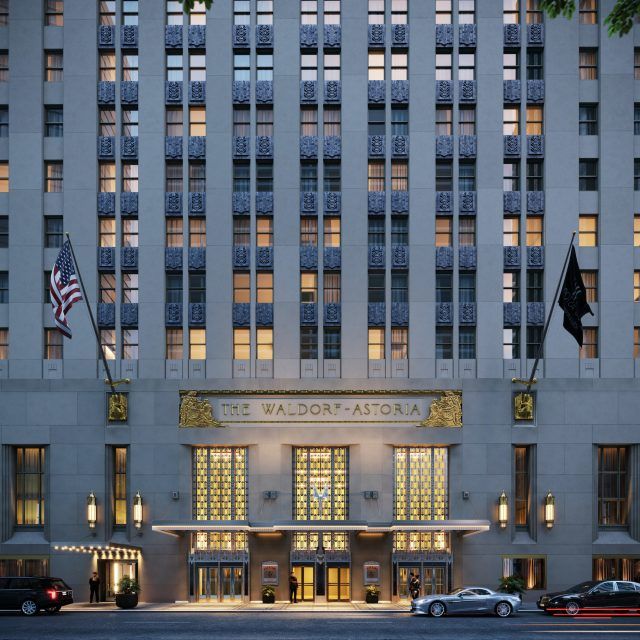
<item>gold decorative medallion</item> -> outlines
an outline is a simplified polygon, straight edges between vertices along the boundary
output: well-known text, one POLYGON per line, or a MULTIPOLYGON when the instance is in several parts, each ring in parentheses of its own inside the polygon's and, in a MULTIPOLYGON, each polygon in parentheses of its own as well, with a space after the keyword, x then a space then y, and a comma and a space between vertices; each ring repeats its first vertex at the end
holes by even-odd
POLYGON ((128 398, 126 394, 122 393, 110 393, 108 396, 108 422, 126 422, 128 414, 128 398))
POLYGON ((462 393, 459 391, 442 391, 440 399, 435 400, 431 403, 428 417, 419 423, 419 427, 462 427, 462 393))
POLYGON ((214 418, 212 405, 208 399, 198 399, 198 392, 194 391, 189 391, 181 396, 181 400, 179 414, 179 427, 225 427, 222 423, 214 418))
POLYGON ((519 421, 534 421, 534 399, 533 394, 525 392, 520 392, 514 396, 514 420, 519 421))

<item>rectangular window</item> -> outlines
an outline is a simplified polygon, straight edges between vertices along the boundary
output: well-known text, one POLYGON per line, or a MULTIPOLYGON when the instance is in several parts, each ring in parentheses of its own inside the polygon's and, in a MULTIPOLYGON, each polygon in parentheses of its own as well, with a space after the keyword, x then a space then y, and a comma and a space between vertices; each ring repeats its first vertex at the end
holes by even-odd
POLYGON ((634 247, 640 247, 640 214, 634 214, 634 247))
POLYGON ((520 302, 520 274, 519 270, 514 272, 503 272, 503 303, 509 303, 520 302))
MULTIPOLYGON (((55 162, 45 162, 45 192, 50 193, 62 193, 63 189, 63 163, 57 161, 55 162)), ((0 191, 8 191, 8 163, 0 163, 0 191), (6 171, 6 176, 3 176, 3 166, 6 171)))
POLYGON ((189 328, 189 358, 193 360, 202 360, 206 359, 206 329, 199 329, 189 328))
POLYGON ((380 303, 385 302, 385 272, 369 272, 368 277, 368 303, 380 303))
POLYGON ((9 229, 8 216, 0 216, 0 248, 8 248, 9 244, 9 229))
POLYGON ((341 247, 341 221, 339 217, 325 217, 323 224, 324 227, 323 240, 325 247, 341 247))
POLYGON ((598 50, 595 48, 579 48, 579 76, 580 80, 598 80, 598 50))
MULTIPOLYGON (((325 52, 323 60, 324 64, 324 81, 340 81, 341 58, 340 53, 331 53, 325 52)), ((406 74, 406 59, 405 61, 405 76, 406 74)))
POLYGON ((323 296, 325 304, 340 303, 341 301, 341 274, 336 272, 325 272, 323 280, 323 296))
POLYGON ((503 220, 503 246, 507 247, 510 246, 520 246, 520 221, 519 217, 513 216, 505 216, 503 220))
POLYGON ((137 137, 139 129, 139 113, 138 109, 133 109, 127 108, 122 110, 122 136, 131 137, 137 137))
POLYGON ((392 272, 391 277, 391 299, 392 303, 409 303, 408 286, 408 274, 405 272, 392 272))
POLYGON ((258 81, 273 81, 273 54, 257 54, 256 59, 256 77, 258 81))
POLYGON ((179 137, 183 135, 183 112, 182 108, 168 107, 166 110, 166 121, 165 136, 177 136, 179 137))
MULTIPOLYGON (((100 81, 105 81, 116 82, 116 58, 114 50, 102 51, 99 56, 99 77, 100 81)), ((51 56, 54 57, 60 56, 60 68, 62 68, 62 52, 50 52, 51 56)), ((47 68, 49 68, 49 54, 47 54, 47 68)), ((60 76, 60 80, 62 80, 62 73, 60 76)))
POLYGON ((116 279, 115 274, 105 273, 101 273, 99 277, 99 303, 114 304, 116 301, 116 279))
POLYGON ((384 160, 370 160, 368 163, 368 191, 375 191, 380 192, 385 190, 385 164, 384 160))
POLYGON ((526 111, 526 131, 527 135, 541 135, 544 133, 543 112, 543 108, 540 106, 527 106, 526 111))
POLYGON ((438 105, 436 108, 436 114, 435 133, 437 136, 446 135, 452 135, 453 131, 452 120, 452 108, 447 106, 438 105))
POLYGON ((45 26, 63 26, 64 22, 63 17, 63 10, 64 4, 63 0, 45 0, 45 26))
POLYGON ((0 106, 0 138, 5 138, 9 136, 9 111, 8 106, 0 106))
POLYGON ((640 271, 633 271, 633 302, 640 302, 640 271))
POLYGON ((543 191, 544 186, 544 181, 543 162, 539 160, 527 160, 526 171, 527 171, 526 184, 526 191, 543 191))
POLYGON ((379 135, 384 135, 386 127, 385 124, 385 111, 383 107, 374 106, 376 107, 369 107, 368 112, 368 136, 379 135))
POLYGON ((122 81, 138 81, 139 59, 137 54, 125 53, 122 56, 122 81))
POLYGON ((273 192, 273 164, 269 163, 261 163, 256 165, 256 192, 273 192))
POLYGON ((317 327, 304 326, 300 328, 300 359, 308 359, 315 360, 318 356, 318 331, 317 327))
POLYGON ((520 53, 516 50, 505 50, 503 53, 503 80, 520 80, 520 53))
POLYGON ((233 337, 234 335, 234 359, 239 360, 250 360, 250 330, 242 328, 234 328, 233 337))
POLYGON ((452 53, 436 53, 436 74, 435 76, 436 80, 452 80, 452 53))
MULTIPOLYGON (((183 168, 182 163, 166 163, 166 173, 165 178, 166 184, 164 189, 168 192, 182 192, 183 188, 183 168)), ((114 175, 115 173, 115 165, 114 167, 114 175)))
POLYGON ((508 106, 503 108, 503 135, 519 135, 520 131, 519 123, 520 113, 519 107, 508 106))
POLYGON ((293 447, 293 519, 297 521, 303 520, 310 521, 324 520, 333 521, 340 521, 348 519, 349 479, 349 459, 347 447, 293 447))
MULTIPOLYGON (((586 296, 587 302, 591 302, 595 303, 598 302, 598 272, 594 270, 587 270, 581 272, 586 291, 586 296)), ((638 285, 640 286, 640 279, 638 285)))
POLYGON ((393 106, 391 110, 391 131, 392 135, 409 135, 409 119, 408 109, 403 106, 393 106))
POLYGON ((515 500, 515 515, 514 522, 516 529, 526 530, 529 525, 531 483, 530 480, 530 446, 514 446, 514 453, 515 500))
POLYGON ((194 520, 212 520, 221 521, 244 520, 248 519, 248 449, 244 447, 194 447, 192 474, 194 489, 193 493, 192 516, 194 520))
POLYGON ((318 58, 316 53, 301 53, 301 80, 306 81, 317 81, 317 76, 318 58))
POLYGON ((317 12, 318 14, 318 4, 317 0, 301 0, 300 6, 301 20, 301 24, 317 25, 318 19, 317 12))
POLYGON ((527 294, 527 303, 538 302, 543 302, 544 300, 543 288, 544 280, 542 271, 534 270, 527 270, 526 274, 527 294))
POLYGON ((138 275, 137 273, 122 273, 122 303, 138 303, 139 294, 138 275))
POLYGON ((401 328, 393 327, 391 330, 391 356, 392 360, 404 360, 408 359, 408 328, 401 328))
POLYGON ((516 327, 503 328, 503 359, 520 359, 520 329, 516 327))
POLYGON ((371 81, 376 80, 381 81, 385 81, 385 56, 384 52, 378 51, 369 51, 368 56, 368 80, 371 81))
POLYGON ((200 162, 189 162, 189 191, 193 193, 198 192, 206 192, 206 167, 204 163, 200 162))
POLYGON ((166 273, 165 292, 165 299, 166 303, 180 304, 181 305, 183 301, 183 280, 182 273, 166 273))
POLYGON ((116 356, 116 335, 114 329, 100 329, 100 344, 106 360, 115 360, 116 356))
POLYGON ((460 105, 458 112, 458 133, 460 136, 465 135, 476 135, 476 112, 475 107, 466 105, 460 105))
POLYGON ((598 523, 600 527, 626 527, 628 523, 628 495, 629 491, 628 464, 628 448, 623 446, 600 446, 598 450, 598 523))
POLYGON ((435 226, 435 247, 451 247, 453 244, 453 228, 452 219, 445 217, 436 217, 435 226))
POLYGON ((579 159, 579 191, 597 191, 598 187, 598 159, 579 159))
POLYGON ((138 236, 138 229, 139 227, 137 218, 127 218, 122 220, 121 226, 122 230, 122 247, 139 247, 138 236))
POLYGON ((49 360, 53 359, 60 360, 63 358, 63 335, 56 329, 45 329, 44 359, 49 360))
POLYGON ((385 220, 375 217, 370 217, 368 221, 368 247, 384 246, 385 242, 385 220))
POLYGON ((452 0, 436 0, 436 24, 452 24, 452 0))
POLYGON ((62 106, 45 106, 45 137, 63 137, 63 110, 62 106))
POLYGON ((459 327, 459 359, 476 359, 476 332, 475 327, 459 327))
POLYGON ((470 272, 468 273, 459 273, 459 285, 458 294, 460 303, 476 303, 476 290, 475 273, 470 272))
POLYGON ((47 216, 44 221, 45 227, 45 248, 58 248, 62 246, 63 236, 63 218, 58 216, 47 216))
POLYGON ((113 513, 114 520, 113 523, 115 527, 124 527, 127 523, 127 447, 113 447, 113 513))
MULTIPOLYGON (((300 109, 300 136, 318 136, 318 114, 317 107, 313 106, 313 107, 306 106, 300 109)), ((246 114, 249 114, 248 110, 246 114)))
POLYGON ((430 521, 437 520, 446 520, 448 516, 448 447, 394 447, 394 520, 430 521))
POLYGON ((256 300, 258 304, 264 303, 273 304, 273 273, 269 272, 258 272, 256 275, 256 300))
MULTIPOLYGON (((634 359, 640 358, 640 327, 635 326, 634 329, 634 340, 633 355, 634 359)), ((2 330, 0 330, 0 345, 2 341, 2 334, 2 330)), ((1 351, 1 346, 0 349, 1 351)))
POLYGON ((257 119, 256 126, 256 136, 273 136, 273 109, 261 109, 263 108, 257 110, 256 115, 257 119))
MULTIPOLYGON (((63 55, 62 51, 45 51, 45 82, 61 82, 63 79, 63 55)), ((0 82, 5 75, 7 80, 9 72, 8 67, 8 54, 3 54, 0 51, 0 82)), ((113 68, 113 78, 106 78, 115 80, 115 56, 112 56, 113 68)), ((102 65, 101 67, 101 81, 102 79, 102 65)), ((103 54, 100 58, 102 64, 103 54)))
POLYGON ((0 26, 7 26, 9 23, 9 0, 0 0, 0 26))
POLYGON ((99 247, 115 247, 116 243, 116 226, 114 218, 99 218, 99 247))
POLYGON ((192 8, 189 14, 189 25, 206 25, 206 7, 204 2, 200 0, 195 0, 192 8))
POLYGON ((189 136, 206 136, 206 114, 205 107, 195 106, 189 106, 189 136))
POLYGON ((519 0, 503 0, 503 20, 504 24, 519 24, 520 20, 519 11, 519 0))
POLYGON ((337 192, 341 191, 341 164, 337 162, 325 162, 323 176, 323 188, 325 192, 337 192))
POLYGON ((541 5, 541 0, 527 0, 526 9, 526 20, 527 24, 539 24, 543 23, 543 13, 541 5))
POLYGON ((436 191, 453 191, 453 165, 452 161, 436 161, 436 186, 435 184, 436 191))
POLYGON ((0 303, 5 304, 9 302, 9 285, 8 272, 4 271, 0 271, 0 303))
POLYGON ((391 220, 391 239, 392 245, 407 245, 409 242, 408 218, 404 216, 393 216, 391 220))
POLYGON ((370 327, 368 330, 368 360, 381 360, 385 359, 385 328, 370 327))
POLYGON ((257 352, 257 360, 273 360, 273 328, 258 328, 256 331, 257 344, 256 342, 257 352))
POLYGON ((385 24, 385 0, 368 0, 368 24, 385 24))
POLYGON ((324 18, 324 24, 335 24, 339 25, 340 23, 341 5, 340 0, 325 0, 323 8, 324 18))
MULTIPOLYGON (((179 82, 183 82, 183 58, 182 54, 172 54, 168 53, 166 56, 166 73, 167 71, 166 80, 168 81, 179 82)), ((180 9, 180 18, 182 18, 182 6, 180 9)))
POLYGON ((506 160, 503 164, 503 191, 520 191, 520 160, 506 160))
POLYGON ((459 191, 476 191, 476 167, 475 162, 461 161, 459 165, 458 178, 458 187, 459 191))
MULTIPOLYGON (((526 357, 529 359, 534 359, 538 356, 542 335, 542 327, 536 326, 527 326, 527 334, 526 357)), ((540 353, 540 357, 542 357, 542 353, 540 353)))
POLYGON ((15 496, 16 526, 25 527, 40 527, 44 525, 45 519, 45 447, 15 447, 15 496))
POLYGON ((453 278, 451 273, 440 271, 436 273, 436 303, 449 303, 453 302, 453 278))
POLYGON ((234 81, 250 81, 250 55, 246 54, 234 54, 234 81))
POLYGON ((408 162, 405 160, 391 160, 391 191, 408 191, 408 183, 409 179, 408 172, 408 162))
POLYGON ((458 0, 458 24, 475 24, 475 0, 458 0))
POLYGON ((273 247, 273 219, 265 216, 256 217, 256 245, 259 247, 273 247))
POLYGON ((250 168, 248 164, 242 164, 234 163, 233 168, 233 191, 237 193, 242 192, 247 194, 250 190, 250 168))
POLYGON ((635 158, 634 163, 634 191, 640 191, 640 159, 635 158))
MULTIPOLYGON (((0 193, 9 193, 9 162, 0 162, 0 193)), ((60 184, 60 191, 62 191, 62 181, 60 184)), ((45 167, 48 165, 45 161, 45 167)), ((59 164, 62 166, 62 163, 59 164)))
MULTIPOLYGON (((391 70, 391 80, 408 80, 408 54, 405 52, 396 52, 392 51, 391 58, 392 69, 391 70)), ((326 54, 325 59, 326 61, 326 54)))
POLYGON ((590 247, 598 246, 598 218, 597 214, 581 214, 579 217, 579 246, 590 247))
POLYGON ((99 108, 99 135, 105 137, 114 137, 116 134, 116 116, 115 109, 111 108, 99 108))
POLYGON ((598 104, 591 104, 581 103, 579 107, 579 135, 598 135, 598 104))
POLYGON ((300 246, 318 246, 318 239, 317 218, 301 218, 300 227, 300 246))
POLYGON ((0 328, 0 360, 7 360, 9 356, 9 330, 6 328, 0 328))
POLYGON ((640 48, 635 48, 634 51, 634 79, 636 80, 640 79, 640 48))
POLYGON ((233 238, 234 246, 245 245, 250 245, 250 222, 248 218, 242 217, 234 217, 233 238))
POLYGON ((537 49, 528 49, 526 56, 526 70, 527 80, 544 80, 543 52, 537 49))
POLYGON ((475 246, 476 242, 476 225, 475 218, 471 216, 459 216, 458 233, 458 242, 459 246, 475 246))
POLYGON ((189 303, 206 303, 206 273, 191 272, 188 277, 189 291, 189 303))
POLYGON ((183 328, 166 328, 166 359, 175 360, 183 360, 183 328))
POLYGON ((124 25, 138 25, 138 0, 123 0, 122 5, 122 21, 124 25))
POLYGON ((206 55, 198 53, 189 54, 189 81, 206 81, 206 55))
POLYGON ((125 193, 138 193, 138 185, 139 167, 137 163, 122 163, 122 191, 125 193))
POLYGON ((526 223, 526 246, 530 247, 533 246, 544 246, 543 231, 543 216, 532 216, 527 216, 526 223))
POLYGON ((250 110, 243 107, 236 107, 233 111, 233 136, 240 137, 249 136, 251 132, 250 129, 250 110))
POLYGON ((206 247, 206 222, 205 218, 193 217, 189 219, 189 246, 193 248, 198 247, 206 247))
POLYGON ((526 590, 542 590, 546 588, 546 559, 543 557, 521 557, 517 558, 509 557, 503 559, 503 577, 507 577, 512 576, 520 578, 523 582, 526 590))
POLYGON ((592 566, 592 579, 597 581, 608 580, 615 580, 636 581, 640 575, 640 559, 636 557, 605 556, 603 557, 594 556, 592 566))
POLYGON ((451 327, 436 327, 436 341, 435 350, 437 359, 453 359, 453 331, 451 327))
POLYGON ((138 360, 138 329, 122 329, 122 350, 123 348, 122 358, 126 360, 138 360))
POLYGON ((328 327, 324 326, 324 339, 323 343, 324 359, 332 359, 339 360, 341 357, 341 338, 340 327, 328 327))
POLYGON ((300 299, 301 303, 317 303, 317 292, 318 288, 317 273, 313 272, 302 272, 300 275, 300 299))
POLYGON ((475 54, 461 51, 458 55, 458 76, 459 80, 475 80, 475 54))
MULTIPOLYGON (((640 103, 634 103, 634 135, 640 135, 640 103)), ((7 114, 7 121, 8 119, 8 112, 7 114)), ((7 127, 8 129, 8 124, 7 127)))

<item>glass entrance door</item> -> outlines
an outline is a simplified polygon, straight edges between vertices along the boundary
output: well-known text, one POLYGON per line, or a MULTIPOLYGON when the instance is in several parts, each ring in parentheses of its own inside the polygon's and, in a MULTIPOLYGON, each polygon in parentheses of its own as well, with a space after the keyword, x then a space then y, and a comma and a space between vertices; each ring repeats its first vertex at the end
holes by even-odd
POLYGON ((241 601, 244 594, 244 566, 221 565, 219 566, 198 566, 196 578, 197 582, 196 589, 196 597, 199 602, 220 602, 241 601))
MULTIPOLYGON (((410 600, 411 596, 409 592, 409 583, 411 578, 411 574, 420 575, 420 567, 418 566, 413 567, 407 566, 398 566, 398 595, 400 599, 410 600)), ((424 593, 421 589, 421 595, 424 593)))
POLYGON ((197 577, 197 597, 198 601, 204 602, 219 601, 219 576, 218 567, 199 567, 197 577))
POLYGON ((350 601, 350 567, 327 567, 327 587, 328 585, 327 597, 328 601, 350 601))
POLYGON ((421 595, 444 594, 448 592, 447 575, 446 567, 443 565, 425 565, 423 568, 423 574, 421 595))
POLYGON ((297 599, 300 601, 314 601, 314 577, 315 579, 314 565, 297 565, 293 567, 293 572, 298 581, 298 586, 297 599))
POLYGON ((221 569, 222 587, 221 591, 222 595, 222 600, 227 601, 238 601, 242 599, 243 591, 243 568, 235 566, 222 566, 221 569))

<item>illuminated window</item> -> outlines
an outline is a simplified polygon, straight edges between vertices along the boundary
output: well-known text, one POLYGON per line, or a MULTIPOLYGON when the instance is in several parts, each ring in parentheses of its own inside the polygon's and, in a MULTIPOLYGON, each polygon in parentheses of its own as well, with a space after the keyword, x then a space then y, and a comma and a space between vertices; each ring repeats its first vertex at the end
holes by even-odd
POLYGON ((368 0, 368 24, 384 24, 385 20, 385 0, 368 0))
POLYGON ((247 487, 247 447, 194 447, 193 452, 193 519, 198 520, 246 520, 248 496, 247 487))
POLYGON ((640 558, 633 558, 616 556, 614 557, 605 556, 603 557, 593 557, 593 568, 592 579, 600 581, 613 579, 631 581, 635 581, 640 574, 640 558))
POLYGON ((587 302, 598 302, 598 272, 594 270, 587 270, 581 272, 586 291, 586 298, 587 302))
POLYGON ((316 25, 317 23, 318 4, 317 0, 301 0, 301 5, 300 9, 301 13, 301 24, 305 24, 316 25))
POLYGON ((122 55, 122 81, 138 81, 139 62, 139 58, 137 54, 132 54, 128 53, 122 55))
POLYGON ((519 107, 505 107, 503 110, 503 135, 519 135, 519 113, 520 115, 519 107))
POLYGON ((452 20, 452 0, 436 0, 435 4, 436 14, 436 24, 451 24, 452 20))
POLYGON ((438 105, 436 108, 436 114, 435 135, 452 135, 452 108, 446 106, 438 105))
POLYGON ((166 218, 166 247, 182 247, 183 243, 183 218, 166 218))
POLYGON ((233 274, 233 303, 242 303, 246 304, 250 303, 250 277, 249 273, 240 272, 233 274))
POLYGON ((544 15, 541 6, 541 0, 527 0, 526 9, 526 20, 527 24, 539 24, 543 23, 544 15))
POLYGON ((527 529, 529 522, 529 518, 530 504, 529 500, 530 492, 530 458, 528 446, 516 446, 514 450, 515 497, 515 524, 516 528, 527 529))
POLYGON ((273 304, 273 273, 269 272, 258 272, 256 275, 256 299, 257 303, 264 303, 273 304))
POLYGON ((134 109, 127 108, 122 110, 122 135, 129 137, 137 137, 139 130, 139 113, 138 108, 134 109))
POLYGON ((372 327, 368 329, 368 360, 381 360, 385 359, 385 332, 384 328, 372 327))
MULTIPOLYGON (((115 82, 116 78, 116 59, 114 51, 105 51, 100 53, 99 60, 99 77, 100 81, 106 81, 115 82)), ((59 56, 60 60, 60 78, 57 80, 62 80, 62 52, 49 52, 46 57, 47 59, 47 69, 50 69, 50 61, 52 65, 55 63, 55 58, 59 56)))
POLYGON ((324 15, 324 24, 340 24, 340 20, 341 6, 340 0, 324 0, 324 5, 323 9, 324 15))
MULTIPOLYGON (((317 218, 302 217, 300 223, 300 246, 317 246, 318 242, 317 218)), ((640 227, 640 219, 639 221, 639 229, 640 227)))
POLYGON ((395 447, 394 452, 394 520, 445 520, 448 516, 448 486, 447 482, 448 472, 447 466, 448 452, 446 447, 395 447))
POLYGON ((518 558, 508 557, 503 557, 503 577, 508 577, 512 576, 520 578, 524 583, 525 589, 530 590, 532 589, 541 590, 546 588, 546 557, 527 556, 518 558))
POLYGON ((167 25, 183 25, 183 7, 179 0, 168 0, 166 8, 166 15, 167 25))
POLYGON ((370 160, 368 163, 368 191, 376 191, 380 192, 385 190, 385 165, 384 161, 374 160, 370 160))
POLYGON ((628 519, 628 493, 629 485, 627 469, 628 451, 627 447, 610 447, 598 447, 598 523, 601 527, 612 526, 626 526, 628 519))
POLYGON ((583 328, 583 345, 579 351, 579 359, 593 359, 598 358, 598 328, 596 327, 583 328))
POLYGON ((0 360, 7 360, 9 353, 9 330, 6 328, 0 328, 0 360))
POLYGON ((408 162, 404 160, 391 160, 391 187, 392 191, 408 191, 408 183, 409 179, 408 172, 408 162))
POLYGON ((595 48, 579 48, 579 80, 598 80, 598 50, 595 48))
POLYGON ((113 452, 113 493, 114 507, 113 511, 114 519, 114 526, 125 526, 127 523, 127 447, 114 447, 113 452))
POLYGON ((197 329, 191 328, 189 331, 189 338, 190 342, 189 347, 189 358, 196 360, 204 360, 206 357, 206 329, 197 329))
POLYGON ((193 4, 193 8, 191 10, 189 14, 189 25, 206 25, 206 7, 204 2, 200 0, 196 0, 193 4))
POLYGON ((109 273, 101 273, 99 281, 99 302, 106 304, 114 304, 116 301, 116 279, 115 274, 109 273))
POLYGON ((520 328, 516 327, 503 328, 503 359, 520 359, 520 328))
POLYGON ((138 247, 138 218, 127 218, 122 220, 121 226, 122 228, 122 247, 138 247))
POLYGON ((503 302, 507 303, 520 302, 520 274, 519 270, 514 272, 507 272, 503 273, 503 302))
POLYGON ((126 193, 138 193, 139 173, 139 167, 137 163, 122 163, 122 191, 126 193))
POLYGON ((256 332, 257 342, 256 341, 257 351, 257 360, 273 360, 273 328, 258 328, 256 332))
POLYGON ((597 0, 579 0, 579 24, 597 24, 598 22, 597 0))
POLYGON ((116 356, 116 344, 115 329, 100 329, 100 342, 104 355, 107 360, 115 360, 116 356))
POLYGON ((189 109, 189 136, 206 136, 206 116, 205 107, 201 107, 191 106, 189 109))
MULTIPOLYGON (((61 193, 63 190, 63 165, 62 161, 45 162, 45 192, 50 193, 61 193)), ((0 163, 0 191, 8 191, 9 168, 7 163, 0 163)))
POLYGON ((527 106, 526 113, 526 131, 527 135, 541 135, 544 133, 543 112, 543 108, 540 106, 527 106))
POLYGON ((101 218, 99 221, 99 247, 115 247, 116 241, 116 233, 115 218, 101 218))
POLYGON ((519 13, 519 0, 503 0, 503 20, 504 24, 517 24, 520 22, 519 13))
POLYGON ((15 505, 17 526, 40 526, 44 525, 45 492, 44 487, 45 459, 45 449, 41 447, 16 447, 15 452, 15 492, 16 500, 15 505))
POLYGON ((520 242, 520 218, 513 216, 505 216, 503 220, 503 246, 507 247, 510 246, 519 246, 520 242))
POLYGON ((192 551, 248 551, 248 537, 246 532, 240 531, 217 531, 215 532, 196 532, 192 534, 192 551))
POLYGON ((384 52, 374 51, 369 51, 368 56, 368 77, 369 81, 376 80, 384 81, 385 77, 385 56, 384 52))
POLYGON ((435 235, 435 247, 448 247, 452 246, 453 238, 453 224, 451 218, 439 217, 436 218, 435 235))
POLYGON ((341 241, 341 222, 339 217, 324 217, 324 247, 340 247, 341 241))
POLYGON ((304 272, 300 274, 300 299, 302 303, 317 303, 317 273, 313 272, 304 272))
MULTIPOLYGON (((322 545, 325 551, 345 551, 349 550, 349 536, 348 532, 322 531, 322 545)), ((293 532, 292 545, 292 550, 303 551, 316 551, 319 543, 319 536, 318 532, 297 531, 293 532)))
POLYGON ((408 328, 397 328, 393 327, 391 331, 391 354, 392 360, 404 360, 408 359, 408 328))
POLYGON ((44 359, 63 359, 63 335, 56 329, 45 329, 44 359))
POLYGON ((391 59, 392 66, 391 73, 391 80, 408 80, 408 54, 405 52, 392 52, 391 59))
POLYGON ((233 332, 234 340, 234 353, 233 357, 237 360, 246 360, 250 359, 250 330, 242 328, 235 328, 233 332))
POLYGON ((542 216, 527 216, 526 223, 526 246, 530 247, 533 246, 541 246, 544 244, 543 239, 543 220, 542 216))
POLYGON ((441 552, 450 550, 450 541, 449 534, 444 532, 428 532, 406 531, 395 531, 393 541, 393 551, 430 551, 441 552))
POLYGON ((183 357, 183 328, 166 328, 166 359, 181 360, 183 357))
POLYGON ((293 494, 294 498, 293 513, 293 520, 346 520, 348 516, 348 447, 293 447, 293 494))
POLYGON ((206 247, 206 220, 203 218, 189 218, 189 247, 206 247))

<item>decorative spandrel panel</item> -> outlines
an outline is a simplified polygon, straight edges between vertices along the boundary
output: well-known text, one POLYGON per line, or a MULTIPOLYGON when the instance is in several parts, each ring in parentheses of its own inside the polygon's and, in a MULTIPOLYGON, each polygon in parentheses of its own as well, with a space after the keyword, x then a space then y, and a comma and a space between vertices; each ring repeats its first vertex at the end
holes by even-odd
POLYGON ((394 451, 394 520, 445 520, 448 516, 448 501, 447 468, 448 451, 446 447, 396 447, 394 451))
POLYGON ((393 552, 407 552, 411 553, 420 552, 447 552, 450 548, 450 537, 448 533, 444 532, 404 531, 394 531, 393 546, 393 552))
POLYGON ((293 451, 293 493, 294 497, 293 520, 346 520, 348 516, 348 447, 295 447, 293 451))
POLYGON ((193 452, 193 519, 198 520, 246 520, 248 496, 247 489, 247 449, 243 447, 194 447, 193 452))
POLYGON ((241 531, 200 531, 193 533, 192 546, 193 551, 216 551, 237 552, 248 551, 248 536, 247 532, 241 531))

